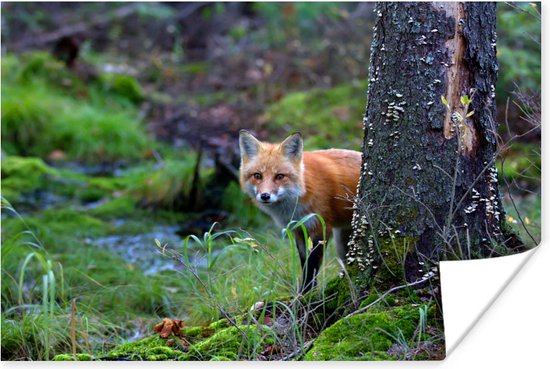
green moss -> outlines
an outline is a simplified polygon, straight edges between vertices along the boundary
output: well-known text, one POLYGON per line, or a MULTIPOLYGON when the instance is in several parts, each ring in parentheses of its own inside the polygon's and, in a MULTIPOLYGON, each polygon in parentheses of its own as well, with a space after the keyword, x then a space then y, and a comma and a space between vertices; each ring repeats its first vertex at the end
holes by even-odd
POLYGON ((118 160, 131 160, 143 157, 149 141, 136 115, 125 111, 112 111, 53 93, 42 86, 30 87, 20 86, 16 87, 8 86, 2 98, 2 140, 11 144, 5 149, 11 154, 33 155, 45 158, 54 150, 60 150, 66 153, 69 159, 96 162, 118 160))
POLYGON ((115 359, 120 360, 124 359, 129 360, 160 361, 159 360, 186 360, 186 354, 180 350, 168 347, 165 340, 157 336, 146 338, 135 342, 127 343, 116 347, 100 359, 104 360, 107 359, 111 360, 115 359))
MULTIPOLYGON (((388 295, 374 305, 369 308, 369 312, 373 312, 386 310, 389 307, 396 306, 396 299, 392 295, 388 295)), ((360 303, 359 307, 360 309, 371 304, 378 299, 380 295, 376 293, 372 293, 360 303)))
POLYGON ((13 65, 11 57, 2 69, 11 71, 2 80, 2 134, 3 148, 7 153, 26 156, 31 155, 46 158, 53 150, 61 150, 67 155, 68 159, 95 162, 119 160, 136 160, 142 158, 150 145, 150 141, 139 119, 139 113, 127 98, 93 84, 85 84, 77 75, 46 54, 42 53, 21 58, 19 65, 13 65))
POLYGON ((204 337, 204 335, 205 327, 199 326, 193 326, 191 327, 186 327, 181 330, 183 336, 186 337, 204 337))
POLYGON ((119 177, 92 177, 87 179, 88 184, 92 187, 108 193, 111 193, 115 191, 120 191, 125 189, 134 181, 140 178, 140 176, 130 173, 119 177))
MULTIPOLYGON (((148 169, 148 172, 132 185, 129 192, 132 196, 138 200, 140 204, 146 207, 163 208, 171 209, 176 208, 189 208, 191 201, 200 201, 197 199, 190 199, 190 192, 193 186, 194 174, 196 163, 196 154, 190 153, 177 159, 169 159, 164 161, 162 167, 155 170, 148 169)), ((197 197, 201 197, 204 184, 208 182, 212 171, 202 169, 200 174, 197 197)))
POLYGON ((184 336, 198 338, 206 338, 212 336, 216 332, 222 329, 229 327, 228 321, 224 318, 214 322, 207 326, 196 326, 186 327, 182 329, 182 333, 184 336))
POLYGON ((45 192, 64 197, 68 200, 77 199, 85 203, 97 201, 128 186, 135 178, 130 176, 126 178, 113 178, 91 177, 66 169, 49 167, 41 158, 5 155, 2 160, 1 168, 2 178, 2 195, 15 206, 22 195, 29 195, 37 192, 45 192))
POLYGON ((45 164, 41 159, 35 158, 27 158, 14 156, 2 157, 1 168, 2 190, 2 195, 9 201, 14 201, 18 199, 20 195, 45 187, 48 180, 47 176, 55 175, 56 171, 45 164))
POLYGON ((93 359, 92 355, 82 353, 78 353, 77 355, 76 353, 76 357, 71 354, 61 354, 54 356, 52 360, 55 361, 92 361, 93 359))
POLYGON ((539 144, 529 144, 516 142, 512 144, 508 150, 503 153, 502 166, 497 160, 497 168, 501 171, 508 181, 516 181, 527 187, 537 188, 540 187, 541 179, 541 148, 539 144))
POLYGON ((394 286, 405 283, 404 268, 404 262, 407 256, 414 251, 414 247, 416 244, 416 238, 412 237, 403 237, 392 234, 379 237, 378 242, 380 249, 380 254, 383 255, 379 263, 378 269, 370 286, 380 290, 386 290, 394 286))
POLYGON ((38 216, 25 218, 26 225, 16 218, 7 218, 3 220, 2 229, 6 237, 27 230, 27 225, 35 235, 45 243, 53 242, 52 244, 59 243, 55 240, 63 240, 64 237, 98 237, 106 234, 112 229, 111 226, 98 219, 72 209, 48 209, 44 211, 38 216))
POLYGON ((359 314, 340 320, 322 332, 316 340, 312 348, 305 356, 305 360, 389 360, 394 359, 385 353, 394 342, 393 336, 397 336, 399 332, 406 338, 412 338, 419 319, 418 308, 402 307, 393 310, 359 314))
POLYGON ((86 354, 76 354, 76 359, 77 357, 78 361, 89 361, 93 360, 93 359, 92 355, 86 354))
POLYGON ((105 192, 97 188, 90 187, 86 187, 81 191, 79 193, 79 197, 82 202, 86 203, 90 203, 98 201, 104 197, 105 196, 105 192))
MULTIPOLYGON (((47 130, 48 124, 54 116, 50 110, 51 102, 45 91, 38 90, 30 92, 30 96, 21 88, 12 88, 4 86, 5 82, 3 80, 2 91, 2 102, 1 107, 2 149, 10 154, 23 155, 28 155, 40 149, 46 156, 50 147, 42 149, 42 140, 41 135, 47 130)), ((53 109, 57 109, 54 105, 53 109)))
POLYGON ((55 361, 74 361, 75 359, 75 357, 71 354, 61 354, 54 356, 52 360, 55 361))
MULTIPOLYGON (((319 291, 314 291, 314 293, 318 295, 314 299, 320 300, 319 299, 326 301, 324 305, 324 315, 328 315, 332 314, 335 310, 339 308, 350 304, 351 300, 350 284, 346 278, 334 277, 327 284, 324 288, 319 291)), ((343 311, 340 313, 343 314, 343 311)))
POLYGON ((352 84, 346 84, 327 89, 315 89, 304 92, 297 92, 288 94, 280 101, 272 105, 267 109, 266 118, 274 124, 274 126, 287 129, 288 126, 300 126, 300 130, 306 137, 305 145, 306 149, 328 148, 336 146, 341 148, 360 149, 362 142, 362 137, 358 137, 357 132, 362 128, 362 118, 365 108, 365 94, 367 87, 366 82, 352 84))
POLYGON ((63 233, 83 237, 97 237, 106 234, 111 228, 111 226, 94 217, 72 209, 48 209, 43 212, 39 218, 42 224, 54 233, 61 234, 63 233))
POLYGON ((188 351, 184 352, 176 348, 167 346, 166 341, 158 336, 146 338, 136 342, 123 344, 110 351, 101 359, 149 360, 147 361, 166 360, 228 360, 253 359, 266 346, 274 343, 274 335, 268 327, 262 325, 258 326, 245 326, 222 328, 206 339, 202 339, 206 332, 211 332, 214 327, 222 326, 226 323, 219 321, 207 327, 188 327, 183 330, 184 337, 193 337, 200 340, 189 346, 188 351))
POLYGON ((122 96, 132 102, 136 104, 141 102, 144 98, 144 93, 142 88, 138 81, 133 77, 128 75, 112 74, 103 74, 100 78, 103 84, 104 88, 111 92, 122 96))
POLYGON ((225 318, 224 318, 210 324, 208 327, 208 328, 213 330, 216 331, 221 329, 226 328, 230 326, 229 321, 225 318))
MULTIPOLYGON (((6 70, 9 70, 9 74, 2 74, 3 83, 5 76, 8 83, 15 82, 19 84, 32 84, 38 80, 45 81, 53 90, 70 93, 82 93, 85 89, 84 82, 71 70, 66 67, 63 62, 56 59, 49 53, 38 51, 17 56, 9 55, 17 62, 13 65, 8 61, 6 70)), ((4 65, 4 56, 1 63, 4 65)))
POLYGON ((262 351, 264 347, 275 343, 275 335, 267 326, 261 325, 249 325, 247 326, 241 325, 237 327, 233 326, 220 330, 210 337, 189 347, 189 354, 191 359, 200 360, 237 360, 241 359, 248 360, 253 360, 262 351))
POLYGON ((120 196, 122 197, 115 198, 89 211, 91 215, 103 218, 112 219, 119 218, 131 215, 136 211, 137 204, 136 200, 130 197, 126 196, 120 196))

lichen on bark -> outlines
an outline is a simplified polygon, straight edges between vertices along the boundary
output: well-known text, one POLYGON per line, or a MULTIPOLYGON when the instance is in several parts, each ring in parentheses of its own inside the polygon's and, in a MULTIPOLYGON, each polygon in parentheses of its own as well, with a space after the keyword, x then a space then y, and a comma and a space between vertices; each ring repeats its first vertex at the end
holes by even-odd
POLYGON ((388 254, 396 247, 409 250, 403 260, 405 281, 414 281, 434 271, 439 260, 471 258, 493 256, 494 245, 506 243, 508 237, 503 230, 503 215, 494 160, 496 151, 494 87, 498 70, 495 45, 495 5, 491 3, 412 3, 378 2, 374 10, 377 16, 371 50, 367 104, 364 120, 363 164, 352 226, 354 230, 349 246, 347 262, 357 281, 364 289, 374 282, 373 276, 383 267, 388 254), (474 95, 469 111, 474 110, 474 114, 463 120, 462 127, 449 120, 449 110, 442 102, 441 96, 447 96, 451 115, 461 107, 460 97, 474 95))

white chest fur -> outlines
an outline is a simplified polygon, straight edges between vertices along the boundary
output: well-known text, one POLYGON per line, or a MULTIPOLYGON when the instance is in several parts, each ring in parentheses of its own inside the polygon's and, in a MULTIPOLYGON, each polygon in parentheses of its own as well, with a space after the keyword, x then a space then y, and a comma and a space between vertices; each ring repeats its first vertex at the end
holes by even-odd
MULTIPOLYGON (((280 201, 267 205, 260 204, 260 209, 272 217, 279 227, 286 227, 292 220, 298 221, 311 212, 299 202, 299 198, 286 198, 282 201, 280 201)), ((305 223, 307 228, 312 225, 313 221, 309 221, 305 223)))

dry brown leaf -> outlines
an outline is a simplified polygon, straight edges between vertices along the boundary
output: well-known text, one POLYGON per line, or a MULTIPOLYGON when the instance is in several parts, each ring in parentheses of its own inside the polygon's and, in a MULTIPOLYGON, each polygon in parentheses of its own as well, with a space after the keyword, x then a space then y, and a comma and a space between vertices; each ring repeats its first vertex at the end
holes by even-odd
POLYGON ((160 338, 166 338, 173 334, 179 336, 181 328, 185 327, 184 326, 184 320, 176 320, 178 319, 173 320, 168 318, 164 318, 161 323, 154 326, 153 331, 160 333, 160 338))

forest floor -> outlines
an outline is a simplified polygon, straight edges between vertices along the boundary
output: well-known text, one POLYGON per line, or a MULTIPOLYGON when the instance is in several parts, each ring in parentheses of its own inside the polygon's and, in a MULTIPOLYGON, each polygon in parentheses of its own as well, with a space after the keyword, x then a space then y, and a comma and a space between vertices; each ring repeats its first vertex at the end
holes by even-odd
MULTIPOLYGON (((429 289, 404 289, 384 297, 381 289, 357 302, 350 293, 334 295, 341 288, 340 266, 331 247, 319 277, 319 289, 305 297, 297 292, 301 275, 298 258, 291 243, 242 193, 235 179, 239 161, 237 145, 238 129, 252 129, 260 138, 275 141, 298 129, 304 134, 306 149, 337 147, 361 150, 365 98, 368 52, 353 45, 370 43, 367 36, 355 35, 344 42, 301 44, 292 40, 293 29, 289 28, 282 44, 259 43, 251 35, 267 37, 258 25, 235 22, 223 35, 211 28, 220 18, 213 15, 189 26, 199 27, 201 37, 184 40, 186 47, 154 52, 139 51, 141 30, 127 42, 127 53, 118 52, 123 37, 113 31, 117 40, 98 52, 85 43, 78 44, 79 55, 70 68, 46 51, 7 52, 2 58, 2 360, 68 359, 135 360, 291 360, 349 360, 442 359, 445 350, 437 302, 429 289), (372 304, 368 312, 337 319, 372 304)), ((540 142, 530 136, 502 151, 501 182, 509 223, 527 240, 535 245, 540 238, 540 142)), ((323 35, 341 40, 362 19, 358 14, 343 29, 324 28, 323 35)))

